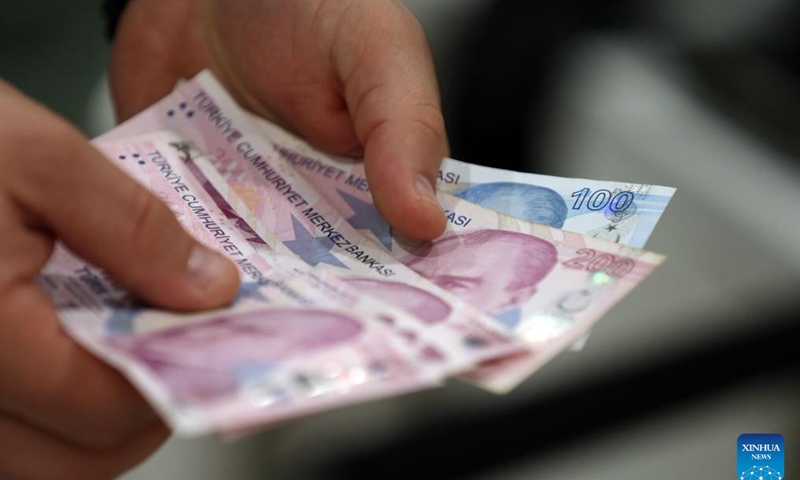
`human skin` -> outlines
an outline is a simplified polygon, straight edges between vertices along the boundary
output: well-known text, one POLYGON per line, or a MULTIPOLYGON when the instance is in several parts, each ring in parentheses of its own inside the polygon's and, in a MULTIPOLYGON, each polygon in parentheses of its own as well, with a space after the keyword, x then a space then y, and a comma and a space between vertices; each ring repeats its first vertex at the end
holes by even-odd
MULTIPOLYGON (((76 130, 5 83, 0 83, 0 236, 0 477, 12 479, 112 479, 153 453, 169 434, 141 396, 116 372, 87 353, 63 333, 51 303, 34 282, 57 240, 110 275, 115 281, 154 306, 177 310, 196 310, 222 306, 234 296, 237 287, 235 267, 200 247, 186 235, 163 204, 110 165, 76 130)), ((112 87, 120 119, 126 119, 168 93, 178 79, 189 77, 204 68, 212 68, 248 109, 280 122, 332 153, 364 155, 377 206, 396 230, 419 239, 434 238, 443 232, 446 223, 432 190, 440 160, 448 151, 433 65, 422 30, 407 10, 394 0, 131 0, 121 20, 111 63, 112 87)))
POLYGON ((79 347, 62 331, 55 308, 34 280, 48 260, 57 240, 91 263, 107 271, 120 284, 145 300, 168 309, 193 310, 222 306, 235 295, 238 285, 236 268, 227 260, 201 246, 185 233, 167 207, 94 150, 80 132, 0 80, 0 198, 0 350, 0 477, 12 479, 89 479, 112 478, 150 454, 169 435, 144 399, 114 370, 79 347))
POLYGON ((111 65, 112 90, 120 119, 128 118, 169 93, 179 79, 189 78, 205 68, 213 69, 245 108, 294 130, 322 149, 335 154, 364 156, 366 172, 377 208, 396 231, 416 239, 434 239, 443 233, 446 221, 432 191, 442 157, 449 154, 435 71, 424 33, 413 15, 397 0, 170 0, 133 0, 124 14, 117 33, 111 65))

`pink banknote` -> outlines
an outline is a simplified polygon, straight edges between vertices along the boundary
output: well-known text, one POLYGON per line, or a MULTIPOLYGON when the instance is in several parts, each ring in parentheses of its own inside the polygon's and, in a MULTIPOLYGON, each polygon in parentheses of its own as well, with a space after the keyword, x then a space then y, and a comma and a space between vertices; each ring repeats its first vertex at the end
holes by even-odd
MULTIPOLYGON (((579 341, 605 313, 651 273, 663 260, 662 256, 616 242, 551 227, 544 220, 559 217, 561 211, 539 197, 538 218, 543 222, 536 224, 482 207, 463 198, 441 192, 437 195, 450 225, 447 233, 432 244, 410 242, 395 236, 388 224, 376 213, 362 163, 326 155, 277 127, 262 120, 259 125, 263 136, 271 142, 275 151, 314 187, 352 226, 368 236, 413 270, 492 316, 533 348, 531 353, 485 365, 468 377, 481 385, 499 392, 510 390, 560 352, 579 341)), ((643 187, 651 193, 630 194, 643 206, 626 217, 608 224, 607 229, 629 230, 638 225, 635 236, 626 236, 625 240, 642 241, 653 229, 647 219, 663 213, 657 193, 663 193, 667 201, 675 190, 664 187, 643 187)), ((572 227, 590 233, 594 227, 591 215, 574 215, 572 227)), ((462 164, 450 160, 443 167, 467 176, 473 173, 462 164)), ((611 183, 572 179, 596 189, 611 188, 611 183)), ((551 181, 553 187, 568 180, 551 181)), ((453 183, 466 183, 454 178, 453 183)))
POLYGON ((418 244, 395 236, 373 206, 362 168, 351 162, 347 165, 296 142, 272 139, 262 130, 255 131, 247 117, 209 75, 201 75, 122 128, 124 134, 174 127, 208 153, 211 162, 198 162, 197 167, 225 191, 221 194, 255 226, 276 234, 276 262, 293 257, 282 253, 287 249, 311 264, 344 276, 356 274, 350 283, 414 314, 424 322, 443 331, 443 338, 458 332, 461 345, 497 355, 485 345, 502 345, 493 338, 475 334, 478 323, 464 324, 464 315, 454 309, 453 296, 478 309, 493 319, 487 330, 502 329, 528 344, 530 352, 510 360, 482 366, 470 379, 497 392, 509 390, 558 353, 582 337, 603 314, 644 279, 664 259, 660 255, 514 218, 447 194, 438 195, 450 224, 446 234, 432 243, 418 244))
POLYGON ((102 272, 59 247, 38 281, 56 304, 66 330, 90 350, 119 369, 142 391, 176 432, 187 435, 250 429, 334 407, 432 386, 453 370, 432 343, 415 330, 396 327, 417 324, 385 310, 353 309, 298 276, 285 274, 258 255, 190 172, 173 137, 162 133, 147 140, 125 141, 99 146, 108 158, 160 197, 195 238, 228 255, 239 266, 242 282, 238 297, 225 309, 194 314, 178 314, 155 309, 132 298, 102 272))
POLYGON ((258 232, 265 231, 275 240, 271 247, 276 265, 302 274, 312 269, 318 277, 335 277, 362 291, 367 291, 419 318, 420 324, 437 337, 440 346, 451 357, 459 356, 473 363, 526 350, 523 343, 512 338, 494 320, 406 266, 356 230, 320 195, 286 165, 270 144, 262 139, 246 115, 212 77, 206 73, 183 85, 169 96, 99 141, 167 129, 177 131, 208 157, 196 159, 195 165, 232 207, 258 232))
MULTIPOLYGON (((279 256, 269 245, 276 245, 274 234, 263 228, 256 232, 239 211, 248 212, 239 199, 230 194, 223 194, 229 189, 212 168, 207 173, 217 181, 213 183, 195 163, 202 155, 177 135, 166 132, 146 135, 146 143, 155 143, 172 159, 171 163, 162 157, 155 158, 151 169, 144 168, 136 162, 123 163, 132 175, 137 178, 169 205, 181 220, 187 214, 175 205, 187 204, 200 221, 194 228, 201 227, 199 232, 193 232, 197 238, 206 239, 206 243, 226 251, 239 266, 243 274, 255 277, 250 280, 280 286, 282 292, 301 302, 309 302, 304 297, 317 299, 322 296, 342 307, 378 317, 387 328, 402 339, 413 339, 418 359, 426 368, 451 373, 460 371, 472 365, 471 359, 462 355, 448 353, 446 348, 430 329, 425 328, 416 321, 418 311, 405 305, 397 306, 380 301, 380 296, 364 289, 360 278, 335 276, 325 269, 310 268, 301 258, 284 249, 279 256), (235 230, 246 242, 247 259, 237 258, 242 255, 238 250, 225 247, 227 236, 220 233, 216 223, 209 223, 206 212, 213 214, 229 230, 235 230), (199 192, 205 206, 198 207, 199 199, 191 193, 178 199, 174 192, 183 193, 186 185, 199 192), (261 271, 270 271, 265 279, 261 271), (233 205, 226 200, 226 196, 233 201, 233 205)), ((101 146, 114 158, 114 149, 130 145, 129 141, 118 142, 101 146)), ((423 319, 431 319, 429 312, 423 319)))

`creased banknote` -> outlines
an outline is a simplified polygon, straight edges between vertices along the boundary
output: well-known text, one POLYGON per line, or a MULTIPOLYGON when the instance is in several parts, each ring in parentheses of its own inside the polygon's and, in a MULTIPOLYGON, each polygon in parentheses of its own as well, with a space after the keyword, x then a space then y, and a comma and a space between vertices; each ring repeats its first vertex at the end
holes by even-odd
MULTIPOLYGON (((394 234, 372 205, 368 183, 359 164, 326 157, 303 145, 274 141, 243 112, 207 72, 177 89, 174 93, 105 138, 174 129, 204 154, 193 163, 227 202, 256 232, 269 232, 271 257, 276 266, 305 274, 309 267, 346 282, 414 314, 443 340, 447 354, 459 353, 476 361, 491 359, 469 377, 475 382, 494 391, 506 391, 581 336, 607 310, 647 276, 664 257, 592 236, 557 229, 542 223, 535 224, 475 205, 465 199, 443 193, 438 195, 450 224, 446 234, 432 243, 415 243, 394 234), (520 342, 509 339, 508 332, 530 347, 520 350, 520 342)), ((618 215, 615 222, 605 217, 611 227, 639 217, 639 210, 626 217, 625 213, 648 193, 616 190, 608 195, 588 192, 583 202, 592 213, 574 214, 576 228, 588 228, 589 218, 603 209, 618 215)), ((611 240, 635 239, 636 235, 627 233, 611 240)), ((447 173, 440 174, 446 184, 447 173)))
MULTIPOLYGON (((553 224, 563 226, 564 213, 549 202, 539 206, 538 222, 534 223, 477 205, 474 198, 445 194, 440 180, 439 201, 450 224, 450 231, 431 245, 417 244, 398 238, 375 209, 361 163, 329 157, 268 122, 261 121, 258 126, 279 155, 291 165, 355 227, 359 228, 412 269, 491 315, 534 347, 532 353, 494 363, 492 368, 485 366, 469 378, 497 392, 508 391, 569 345, 580 343, 594 323, 615 303, 622 298, 662 262, 663 257, 625 245, 631 236, 609 238, 605 235, 579 235, 567 230, 558 230, 553 224)), ((486 184, 471 183, 474 192, 503 176, 525 180, 541 177, 470 166, 454 160, 445 160, 440 178, 453 176, 451 184, 465 184, 469 175, 485 175, 486 184)), ((641 186, 626 186, 630 198, 641 204, 662 202, 651 191, 664 194, 664 204, 672 197, 673 188, 641 186)), ((623 215, 604 227, 607 232, 614 228, 649 224, 644 218, 660 218, 663 208, 650 213, 644 208, 633 207, 628 218, 623 215)), ((614 188, 615 183, 545 177, 551 186, 565 188, 587 185, 614 188)), ((503 197, 509 206, 526 202, 523 192, 503 197)), ((575 215, 572 226, 580 227, 579 219, 588 220, 589 213, 575 215)), ((651 224, 646 230, 646 237, 653 231, 651 224)), ((624 211, 634 203, 618 207, 624 211)))
POLYGON ((313 157, 274 142, 273 147, 287 163, 306 171, 308 181, 352 224, 372 234, 387 251, 421 275, 487 313, 532 347, 531 353, 483 367, 469 378, 496 392, 509 391, 555 355, 579 340, 606 311, 648 276, 663 260, 662 256, 621 244, 528 222, 486 208, 441 191, 437 196, 451 225, 444 236, 430 243, 413 242, 397 236, 375 210, 368 189, 359 181, 348 181, 352 174, 333 166, 318 154, 313 157))
MULTIPOLYGON (((244 115, 211 77, 205 76, 182 87, 176 92, 199 113, 179 122, 184 132, 212 153, 212 167, 244 200, 259 222, 275 232, 284 245, 305 248, 321 240, 322 246, 313 252, 292 250, 301 257, 340 269, 342 274, 362 266, 346 253, 361 250, 361 246, 352 246, 356 231, 370 236, 382 248, 369 248, 370 261, 378 259, 378 274, 363 280, 365 289, 370 283, 376 294, 387 295, 391 288, 404 289, 400 302, 409 304, 415 296, 409 285, 419 281, 412 275, 395 276, 404 266, 492 317, 501 325, 533 348, 526 356, 527 369, 516 369, 513 377, 499 374, 499 369, 483 370, 478 382, 497 391, 510 389, 559 352, 588 332, 589 327, 651 272, 663 260, 661 256, 623 245, 510 217, 443 192, 438 197, 450 225, 444 236, 431 243, 412 242, 394 234, 372 205, 368 183, 354 167, 345 172, 320 156, 313 157, 268 140, 264 135, 256 136, 244 115), (230 143, 224 135, 243 135, 230 143), (392 265, 391 274, 385 276, 385 264, 392 265), (326 236, 311 235, 317 229, 326 236)), ((426 302, 421 288, 416 302, 426 302)))
MULTIPOLYGON (((494 357, 506 352, 519 349, 519 345, 515 346, 503 344, 496 349, 497 355, 488 349, 477 357, 473 355, 474 343, 480 343, 479 337, 468 337, 467 341, 459 341, 457 347, 451 348, 448 344, 449 335, 437 335, 437 330, 429 327, 441 322, 446 309, 442 302, 437 303, 437 308, 430 308, 430 302, 423 304, 411 302, 385 302, 385 297, 394 300, 396 295, 407 297, 405 293, 409 289, 405 284, 392 295, 384 290, 378 291, 369 287, 375 282, 367 278, 337 275, 336 270, 325 268, 325 263, 313 266, 282 244, 271 231, 259 223, 258 219, 249 213, 249 208, 212 166, 213 160, 197 151, 183 139, 173 140, 169 145, 180 154, 186 169, 193 176, 192 181, 198 181, 207 193, 257 252, 289 277, 302 277, 308 287, 317 292, 321 292, 340 305, 355 310, 373 312, 396 335, 415 344, 418 359, 426 364, 426 368, 454 373, 462 371, 474 364, 477 358, 494 357), (250 225, 243 215, 258 226, 259 233, 250 225), (465 342, 468 348, 462 348, 465 342)), ((382 281, 381 286, 386 287, 393 284, 382 281)))
POLYGON ((206 155, 194 162, 228 202, 257 232, 266 231, 277 241, 270 246, 274 262, 282 268, 304 274, 310 268, 336 278, 414 314, 426 330, 436 335, 439 346, 451 357, 462 357, 474 363, 524 351, 525 345, 511 336, 493 319, 418 274, 358 232, 312 188, 276 155, 271 145, 262 139, 249 119, 210 74, 205 73, 186 83, 163 100, 98 141, 168 129, 174 130, 206 155))
POLYGON ((176 432, 188 435, 225 431, 251 429, 333 407, 432 386, 458 366, 449 365, 430 342, 403 313, 361 304, 356 312, 308 282, 306 277, 288 275, 271 266, 233 227, 208 193, 187 169, 172 137, 159 134, 150 139, 101 144, 100 149, 115 163, 157 195, 171 208, 184 227, 199 241, 228 255, 238 265, 242 281, 238 297, 226 309, 193 314, 163 312, 136 300, 96 269, 60 246, 38 280, 57 306, 65 328, 89 349, 119 369, 140 388, 176 432))

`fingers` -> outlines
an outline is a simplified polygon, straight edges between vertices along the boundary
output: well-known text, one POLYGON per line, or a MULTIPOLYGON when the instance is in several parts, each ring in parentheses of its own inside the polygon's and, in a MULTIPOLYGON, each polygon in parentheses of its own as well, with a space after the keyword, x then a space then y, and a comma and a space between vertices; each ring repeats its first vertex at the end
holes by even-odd
POLYGON ((334 74, 331 63, 331 53, 343 13, 347 9, 348 1, 284 0, 265 2, 230 2, 214 0, 204 2, 206 7, 201 16, 207 21, 206 42, 211 56, 209 65, 241 105, 256 114, 299 134, 324 151, 342 155, 362 156, 363 148, 355 134, 347 104, 343 96, 341 84, 334 74))
POLYGON ((112 446, 158 422, 156 416, 146 402, 120 374, 88 353, 66 336, 47 297, 35 284, 24 284, 4 291, 0 308, 0 335, 4 346, 0 351, 0 411, 10 413, 61 438, 83 446, 100 448, 112 446))
POLYGON ((359 141, 364 145, 366 168, 376 207, 392 226, 401 233, 419 239, 433 239, 443 232, 446 222, 433 192, 441 159, 449 153, 434 67, 424 33, 412 15, 397 2, 375 2, 371 7, 364 7, 366 19, 354 17, 346 27, 341 27, 334 53, 337 71, 344 84, 345 95, 359 141))
POLYGON ((170 93, 178 80, 189 78, 198 72, 206 61, 202 43, 193 31, 194 12, 191 1, 136 0, 126 7, 116 33, 109 68, 112 93, 118 119, 124 121, 143 110, 170 93))
POLYGON ((96 448, 114 446, 159 421, 146 402, 120 374, 83 350, 65 334, 49 300, 41 289, 30 281, 48 259, 52 250, 53 238, 45 232, 29 228, 0 195, 0 217, 6 227, 0 233, 0 337, 0 411, 12 414, 64 440, 83 446, 96 448))
POLYGON ((73 446, 56 439, 37 429, 9 416, 0 415, 0 477, 19 480, 110 480, 134 466, 159 447, 168 436, 168 432, 161 426, 154 427, 142 433, 125 444, 109 451, 92 451, 73 446))
POLYGON ((194 2, 168 2, 173 22, 163 22, 164 15, 152 14, 164 4, 155 0, 137 0, 122 19, 111 65, 113 90, 120 118, 127 118, 166 94, 179 77, 191 75, 210 65, 242 103, 259 114, 280 122, 309 139, 318 148, 340 154, 357 155, 363 152, 376 206, 396 231, 426 240, 441 235, 446 222, 433 193, 438 166, 448 150, 434 67, 423 31, 412 15, 397 1, 352 0, 345 2, 249 2, 233 5, 228 2, 200 2, 211 10, 204 10, 194 2), (140 32, 142 26, 147 26, 147 36, 140 32))
POLYGON ((55 236, 61 237, 72 249, 151 300, 183 308, 201 307, 224 301, 233 293, 225 283, 231 279, 235 291, 236 271, 229 275, 225 269, 233 267, 224 260, 215 260, 224 278, 201 282, 205 287, 191 286, 201 268, 188 260, 198 248, 162 205, 93 150, 77 132, 6 85, 0 84, 0 128, 0 254, 0 410, 70 441, 92 447, 112 446, 158 422, 150 407, 119 374, 84 351, 65 335, 49 299, 33 280, 51 254, 55 236), (175 261, 146 252, 156 248, 179 258, 175 261), (172 290, 179 297, 176 301, 157 289, 172 290), (153 286, 148 285, 147 276, 154 273, 153 286), (141 212, 125 201, 132 198, 141 212), (179 248, 170 247, 169 242, 178 242, 179 248), (132 226, 126 225, 135 213, 132 226))
POLYGON ((114 166, 75 132, 65 126, 50 134, 59 138, 46 141, 36 138, 37 132, 20 132, 8 140, 22 143, 30 162, 6 162, 3 171, 14 182, 0 180, 0 186, 9 192, 12 201, 52 232, 76 254, 108 272, 116 281, 137 295, 160 306, 181 310, 214 308, 223 305, 233 297, 238 287, 238 274, 233 264, 220 255, 200 245, 184 231, 168 208, 142 187, 114 166))

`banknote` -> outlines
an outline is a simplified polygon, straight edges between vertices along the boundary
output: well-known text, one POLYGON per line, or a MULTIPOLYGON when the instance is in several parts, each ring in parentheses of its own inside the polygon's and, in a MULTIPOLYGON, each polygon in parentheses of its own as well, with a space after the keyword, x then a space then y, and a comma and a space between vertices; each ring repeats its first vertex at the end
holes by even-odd
MULTIPOLYGON (((449 193, 474 203, 519 219, 626 245, 643 248, 675 193, 675 188, 654 185, 560 177, 504 170, 471 164, 450 158, 444 158, 437 176, 437 190, 449 193)), ((252 115, 253 121, 266 139, 273 143, 277 151, 311 184, 336 181, 340 189, 345 193, 370 191, 363 161, 326 154, 314 148, 302 139, 264 119, 252 115)), ((359 193, 358 197, 371 204, 371 196, 359 193)))
POLYGON ((491 209, 534 223, 539 223, 613 242, 643 248, 676 191, 674 187, 559 177, 508 171, 471 164, 448 158, 444 160, 439 175, 438 188, 444 191, 491 209))
MULTIPOLYGON (((439 310, 430 306, 405 302, 392 304, 382 301, 385 292, 372 292, 365 286, 369 279, 331 274, 331 270, 312 266, 281 243, 276 243, 276 236, 263 226, 258 233, 238 211, 249 217, 247 206, 229 187, 214 168, 199 168, 205 158, 187 142, 173 133, 158 133, 147 135, 148 139, 166 136, 162 144, 168 144, 169 151, 180 157, 183 178, 185 182, 203 190, 218 209, 258 254, 254 261, 269 260, 269 265, 280 270, 290 278, 302 277, 301 285, 308 289, 307 295, 323 295, 340 305, 352 310, 370 312, 377 317, 399 338, 413 342, 417 359, 429 369, 451 373, 462 371, 474 363, 474 359, 469 356, 459 354, 460 349, 448 349, 446 343, 434 335, 434 331, 424 327, 439 320, 444 307, 438 302, 439 310), (280 253, 273 249, 270 245, 278 245, 280 253)), ((171 169, 166 177, 174 177, 171 169)))
MULTIPOLYGON (((570 178, 509 171, 470 164, 450 158, 444 158, 437 176, 437 189, 504 214, 527 221, 622 244, 643 248, 675 192, 675 188, 652 185, 570 178)), ((363 161, 329 155, 315 149, 302 139, 264 119, 253 116, 253 121, 281 155, 313 186, 328 184, 337 188, 336 194, 344 199, 355 213, 349 218, 362 226, 365 222, 359 212, 366 210, 373 213, 371 196, 363 161)), ((392 248, 387 239, 392 235, 388 225, 377 216, 370 220, 371 229, 366 235, 372 234, 382 245, 392 248)), ((571 346, 571 350, 580 351, 588 341, 588 332, 571 346)), ((448 220, 455 220, 449 212, 448 220)))
POLYGON ((498 360, 466 376, 482 386, 496 392, 510 391, 560 352, 578 342, 603 315, 650 275, 665 260, 664 256, 632 247, 523 221, 442 192, 438 195, 445 212, 455 212, 458 219, 464 219, 456 234, 436 240, 432 245, 398 244, 396 255, 414 270, 455 293, 493 316, 532 347, 533 355, 519 355, 512 360, 498 360), (473 259, 468 265, 463 265, 463 256, 473 259), (424 259, 420 259, 419 251, 424 252, 424 259))
MULTIPOLYGON (((448 220, 455 231, 470 232, 475 230, 492 231, 499 237, 500 231, 535 232, 535 224, 584 233, 586 238, 567 254, 559 248, 559 262, 570 265, 570 261, 590 251, 603 259, 586 258, 590 271, 602 271, 608 267, 604 262, 632 262, 635 256, 654 268, 662 261, 662 257, 624 247, 633 241, 644 243, 659 217, 675 190, 667 187, 622 184, 509 172, 471 165, 451 159, 444 159, 439 176, 439 199, 448 220), (567 208, 559 204, 557 190, 567 192, 577 187, 623 190, 636 202, 614 207, 619 215, 607 215, 603 236, 588 225, 592 225, 590 213, 576 213, 565 223, 567 208), (517 208, 521 205, 531 206, 538 195, 534 224, 525 220, 526 214, 517 208), (509 188, 503 194, 476 196, 465 192, 488 192, 501 185, 509 188), (498 211, 478 207, 476 203, 502 208, 498 211), (441 194, 449 189, 455 190, 456 196, 441 194), (539 192, 526 199, 525 192, 539 192), (612 228, 621 235, 610 236, 612 228), (511 212, 515 216, 502 214, 503 210, 511 212)), ((565 347, 565 342, 572 342, 570 348, 577 351, 585 345, 590 327, 610 306, 594 308, 596 301, 601 298, 613 304, 646 276, 648 269, 638 278, 628 278, 630 283, 615 294, 609 289, 598 290, 594 300, 585 304, 585 313, 573 312, 542 315, 543 297, 538 292, 529 302, 519 301, 515 308, 502 308, 497 304, 509 301, 508 289, 499 288, 495 301, 486 299, 474 288, 469 288, 459 272, 464 267, 454 260, 449 267, 439 266, 439 275, 455 283, 458 277, 464 285, 453 287, 455 292, 463 292, 463 298, 491 314, 515 332, 540 347, 534 355, 520 355, 511 360, 494 362, 492 368, 485 366, 469 377, 499 393, 510 390, 565 347)), ((402 242, 397 242, 390 227, 375 210, 362 162, 326 155, 272 123, 258 119, 257 125, 276 151, 344 215, 353 226, 358 227, 401 260, 409 255, 402 242)), ((476 265, 485 260, 483 286, 490 285, 487 279, 496 280, 501 287, 503 271, 494 271, 490 266, 504 264, 494 254, 500 243, 486 241, 485 253, 462 256, 462 262, 469 262, 473 280, 478 278, 476 265)), ((577 292, 589 288, 587 284, 574 286, 577 292)), ((526 253, 536 254, 536 247, 529 246, 526 253)), ((550 273, 561 281, 563 274, 550 273)), ((454 249, 453 259, 461 255, 454 249)))
POLYGON ((622 244, 521 220, 440 191, 438 199, 450 224, 448 232, 432 244, 414 242, 397 236, 373 208, 368 188, 360 188, 363 182, 349 180, 352 171, 345 172, 324 162, 319 155, 315 157, 273 142, 273 147, 286 162, 305 172, 308 180, 353 226, 359 226, 374 236, 378 242, 396 258, 413 270, 492 316, 532 347, 531 353, 486 365, 468 377, 482 386, 498 392, 509 391, 557 354, 580 340, 603 314, 649 275, 663 260, 662 256, 622 244))
POLYGON ((324 199, 277 156, 270 145, 261 138, 249 119, 209 73, 205 73, 184 84, 163 100, 98 141, 168 129, 178 132, 205 155, 193 162, 241 217, 258 232, 269 231, 276 241, 270 245, 274 262, 282 268, 303 275, 312 267, 318 276, 335 277, 363 292, 367 292, 415 315, 419 322, 439 340, 438 345, 452 358, 463 357, 472 364, 526 350, 525 344, 513 338, 493 319, 416 273, 354 229, 324 199))
POLYGON ((186 169, 172 143, 160 138, 99 145, 107 157, 160 197, 195 238, 229 256, 239 268, 242 284, 237 298, 225 309, 194 314, 177 314, 155 309, 136 300, 101 272, 60 246, 38 280, 54 301, 65 328, 86 347, 122 371, 141 390, 177 433, 188 435, 253 428, 342 405, 433 386, 452 371, 439 355, 425 355, 430 346, 424 337, 398 335, 397 325, 412 324, 406 318, 388 314, 386 309, 352 308, 332 300, 329 294, 305 283, 305 278, 281 273, 255 252, 248 241, 241 237, 202 187, 186 169))
MULTIPOLYGON (((175 127, 209 154, 209 161, 196 164, 206 175, 223 177, 211 183, 227 185, 228 191, 222 195, 248 216, 248 223, 277 233, 276 253, 285 246, 313 265, 325 264, 343 276, 354 272, 364 292, 371 284, 376 294, 397 291, 396 304, 426 303, 417 292, 433 290, 440 299, 459 298, 495 318, 493 325, 510 331, 533 347, 532 352, 515 361, 507 370, 532 372, 570 343, 577 341, 606 310, 630 291, 662 261, 661 256, 622 245, 521 220, 480 207, 468 201, 441 192, 440 198, 450 225, 446 234, 433 244, 420 245, 396 236, 377 213, 369 196, 369 186, 364 177, 323 162, 318 158, 268 140, 262 132, 257 131, 210 75, 201 75, 123 128, 129 133, 175 127), (361 259, 370 238, 384 249, 368 249, 370 272, 364 270, 361 259), (303 181, 303 170, 317 174, 303 181), (324 236, 311 235, 317 228, 324 236), (420 283, 420 277, 430 280, 420 283)), ((495 390, 506 390, 520 381, 520 375, 499 377, 497 367, 480 369, 479 383, 495 390)), ((485 346, 485 341, 462 333, 462 344, 485 346)))

